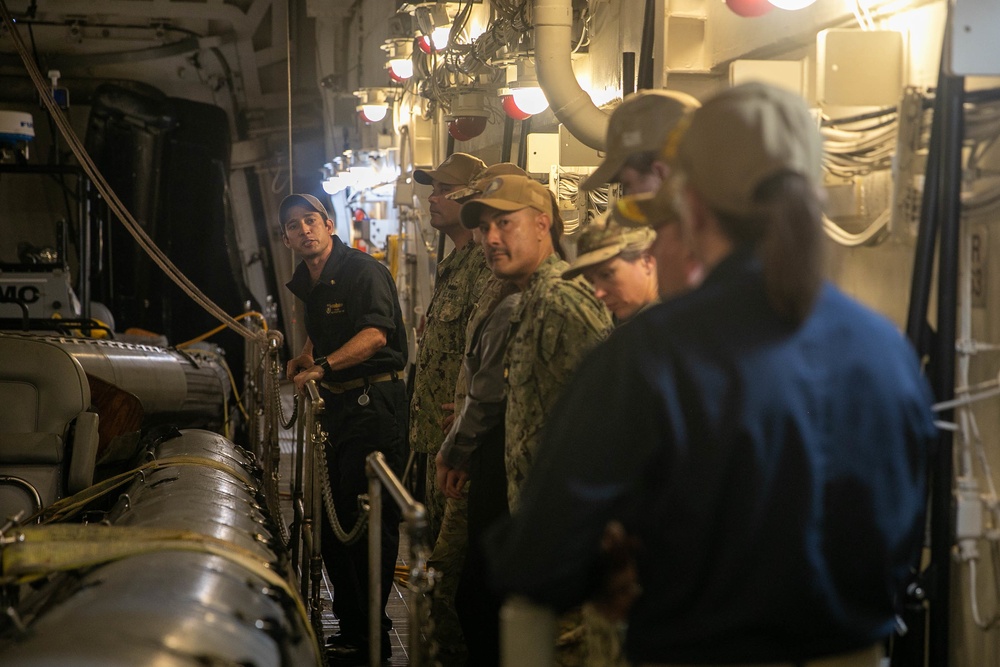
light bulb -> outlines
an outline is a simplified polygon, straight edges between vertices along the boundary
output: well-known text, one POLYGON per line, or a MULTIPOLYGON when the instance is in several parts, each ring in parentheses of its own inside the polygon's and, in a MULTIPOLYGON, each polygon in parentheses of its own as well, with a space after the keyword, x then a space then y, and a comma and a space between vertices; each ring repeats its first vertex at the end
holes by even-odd
POLYGON ((382 121, 387 116, 388 106, 384 104, 363 104, 360 108, 360 114, 363 120, 368 123, 373 123, 382 121))
POLYGON ((503 109, 508 116, 514 120, 524 120, 530 117, 532 115, 525 112, 518 107, 513 97, 510 93, 501 97, 503 109))
POLYGON ((548 108, 549 104, 542 90, 537 87, 531 87, 529 88, 516 88, 511 91, 514 104, 525 113, 533 115, 541 112, 548 108))
POLYGON ((435 27, 431 36, 431 42, 433 45, 435 50, 440 51, 447 48, 451 29, 451 25, 450 24, 438 27, 435 27))
POLYGON ((413 74, 413 65, 412 60, 408 58, 404 59, 392 59, 388 61, 390 76, 397 81, 402 81, 411 78, 413 74))
POLYGON ((805 8, 815 3, 816 0, 769 0, 769 3, 780 9, 789 10, 797 10, 805 8))
POLYGON ((331 196, 336 194, 342 191, 348 187, 348 185, 345 179, 338 175, 333 175, 324 180, 322 184, 324 191, 331 196))

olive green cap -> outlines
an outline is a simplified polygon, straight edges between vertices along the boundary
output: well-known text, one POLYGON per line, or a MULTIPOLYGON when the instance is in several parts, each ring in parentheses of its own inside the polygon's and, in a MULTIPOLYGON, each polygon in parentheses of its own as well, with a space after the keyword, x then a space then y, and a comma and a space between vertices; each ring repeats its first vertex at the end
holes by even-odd
POLYGON ((433 185, 434 181, 450 185, 467 185, 471 183, 476 175, 486 168, 486 164, 479 158, 466 153, 457 152, 450 155, 435 169, 430 170, 418 169, 414 170, 413 177, 416 182, 425 185, 433 185))

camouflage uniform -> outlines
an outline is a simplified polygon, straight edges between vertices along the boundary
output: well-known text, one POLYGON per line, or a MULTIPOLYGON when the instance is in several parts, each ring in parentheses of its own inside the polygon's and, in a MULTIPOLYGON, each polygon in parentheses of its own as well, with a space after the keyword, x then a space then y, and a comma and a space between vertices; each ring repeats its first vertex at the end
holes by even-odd
POLYGON ((444 499, 436 487, 433 459, 439 449, 444 437, 441 424, 445 414, 440 405, 452 402, 464 351, 466 326, 473 308, 480 298, 491 274, 486 264, 482 247, 470 240, 465 246, 456 249, 438 265, 436 284, 427 314, 425 328, 419 344, 410 410, 410 443, 413 451, 428 453, 426 501, 431 538, 436 538, 444 508, 444 499))
POLYGON ((569 266, 554 253, 542 263, 523 292, 519 308, 513 314, 511 324, 515 329, 505 357, 505 371, 508 387, 508 399, 505 418, 506 440, 505 460, 508 480, 508 497, 511 513, 516 512, 520 489, 530 468, 545 419, 583 356, 609 333, 612 327, 608 311, 582 280, 564 280, 560 276, 569 266))
MULTIPOLYGON (((583 357, 610 332, 612 325, 609 313, 582 279, 566 280, 560 276, 569 266, 554 254, 543 262, 522 294, 521 304, 512 317, 511 325, 515 328, 505 359, 508 393, 506 416, 506 464, 508 480, 508 498, 512 514, 516 511, 520 489, 530 469, 545 419, 583 357)), ((586 606, 569 611, 560 617, 555 662, 561 667, 624 666, 619 630, 586 606)))
POLYGON ((464 246, 456 249, 439 264, 434 292, 427 314, 426 324, 418 350, 410 410, 410 444, 415 451, 427 453, 427 466, 425 503, 428 511, 429 533, 434 548, 429 565, 442 575, 433 594, 431 613, 435 622, 434 636, 439 645, 439 658, 444 666, 464 664, 464 641, 454 606, 455 592, 464 556, 465 538, 451 530, 444 540, 437 540, 446 513, 464 513, 464 507, 446 508, 446 500, 436 483, 435 456, 444 438, 441 423, 446 413, 440 405, 454 401, 456 384, 465 348, 466 325, 492 274, 487 267, 481 246, 471 241, 464 246))

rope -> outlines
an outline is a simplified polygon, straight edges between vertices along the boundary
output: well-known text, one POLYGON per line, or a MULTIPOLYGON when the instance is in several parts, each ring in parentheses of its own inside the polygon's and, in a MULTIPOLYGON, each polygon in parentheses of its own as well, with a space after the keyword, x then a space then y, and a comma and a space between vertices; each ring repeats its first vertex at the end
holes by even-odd
POLYGON ((175 456, 148 462, 131 470, 121 473, 89 487, 71 496, 58 500, 29 518, 23 523, 31 523, 41 515, 43 524, 54 523, 74 515, 92 502, 131 481, 136 475, 145 471, 178 465, 194 465, 213 468, 231 475, 247 486, 255 487, 256 483, 245 473, 215 460, 191 456, 175 456))
POLYGON ((154 243, 120 200, 91 159, 60 108, 56 105, 47 87, 45 80, 32 59, 22 39, 4 0, 0 0, 0 13, 18 53, 46 108, 83 169, 111 209, 140 246, 171 280, 211 315, 248 340, 255 340, 262 336, 241 324, 199 290, 169 259, 154 243))
POLYGON ((18 530, 17 541, 3 550, 3 570, 5 577, 17 577, 24 583, 40 579, 53 572, 81 569, 135 556, 163 551, 185 551, 212 555, 231 562, 253 573, 269 585, 284 592, 295 604, 296 610, 314 646, 318 644, 304 604, 296 589, 274 570, 273 564, 254 553, 222 539, 189 531, 134 527, 68 524, 58 526, 26 527, 18 530))

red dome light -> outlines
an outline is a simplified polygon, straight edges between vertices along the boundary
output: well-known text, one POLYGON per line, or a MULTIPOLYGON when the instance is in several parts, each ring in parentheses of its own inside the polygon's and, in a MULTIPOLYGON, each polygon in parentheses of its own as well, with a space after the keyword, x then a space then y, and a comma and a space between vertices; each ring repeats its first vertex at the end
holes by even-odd
POLYGON ((767 0, 725 0, 730 10, 740 16, 747 17, 756 17, 765 14, 775 7, 767 0))
POLYGON ((459 141, 466 141, 479 136, 484 132, 487 124, 488 118, 484 116, 461 116, 450 121, 448 125, 449 134, 459 141))
POLYGON ((430 36, 424 35, 420 35, 417 41, 419 47, 422 52, 426 54, 432 54, 433 48, 430 36))
POLYGON ((532 114, 524 112, 516 104, 512 95, 504 95, 502 98, 502 108, 509 117, 515 120, 524 120, 530 117, 532 114))

